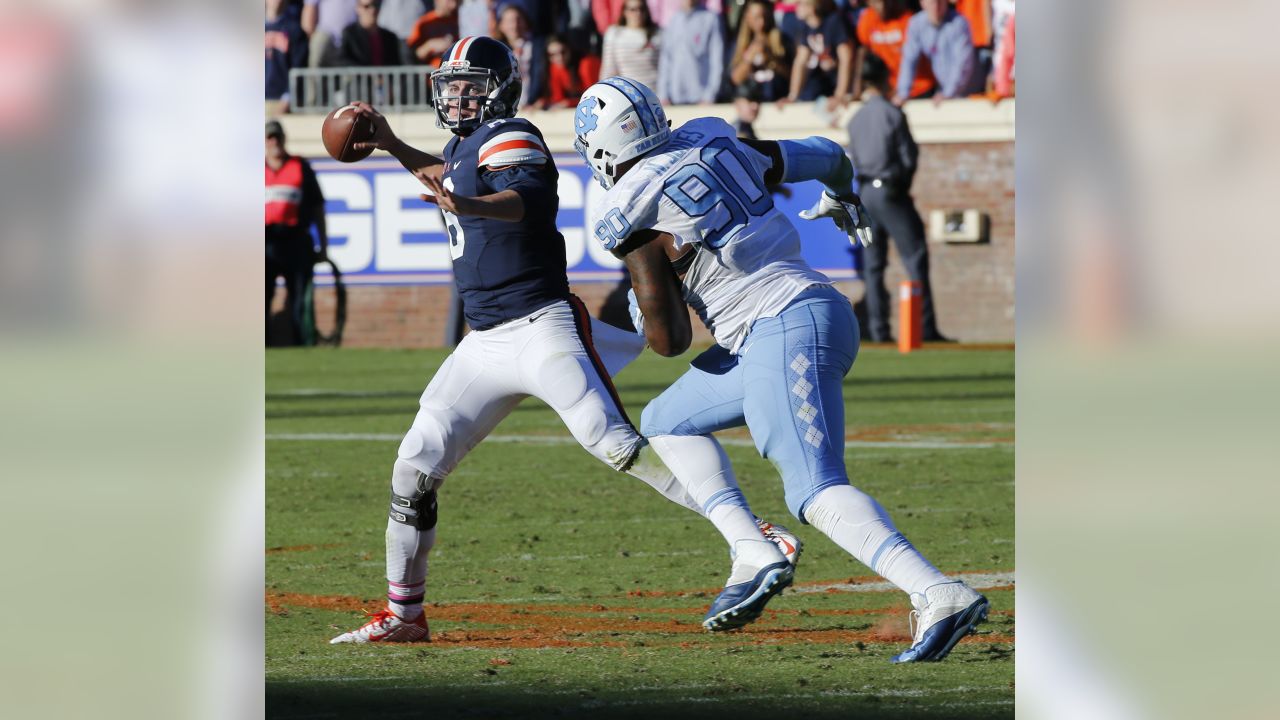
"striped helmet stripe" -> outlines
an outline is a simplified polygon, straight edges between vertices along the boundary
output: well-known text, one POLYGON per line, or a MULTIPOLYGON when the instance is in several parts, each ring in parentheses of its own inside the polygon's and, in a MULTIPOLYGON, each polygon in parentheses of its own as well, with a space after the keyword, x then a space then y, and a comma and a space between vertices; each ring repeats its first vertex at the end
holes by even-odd
POLYGON ((601 81, 623 93, 637 110, 637 114, 643 124, 646 136, 656 135, 660 130, 658 122, 641 89, 634 81, 621 77, 614 77, 601 81))
POLYGON ((475 40, 475 36, 471 36, 469 37, 463 38, 456 43, 454 47, 454 51, 449 58, 450 61, 456 61, 465 59, 467 50, 470 44, 475 40))

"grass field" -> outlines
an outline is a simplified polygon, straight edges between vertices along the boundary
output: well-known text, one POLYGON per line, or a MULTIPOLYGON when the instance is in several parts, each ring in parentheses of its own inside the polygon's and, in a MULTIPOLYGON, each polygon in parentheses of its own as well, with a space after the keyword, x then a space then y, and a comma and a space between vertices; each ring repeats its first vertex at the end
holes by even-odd
MULTIPOLYGON (((383 541, 391 464, 423 387, 445 355, 442 351, 274 350, 267 354, 267 492, 266 685, 268 714, 279 718, 541 718, 980 718, 1013 716, 1014 359, 1012 350, 936 349, 901 356, 889 348, 864 348, 846 384, 849 476, 890 510, 897 524, 943 572, 968 574, 992 602, 991 619, 941 663, 895 666, 888 659, 907 645, 907 601, 815 530, 788 516, 775 470, 759 457, 743 432, 721 434, 742 485, 756 512, 797 532, 806 543, 794 588, 772 602, 763 617, 743 631, 712 635, 698 625, 729 569, 725 545, 710 524, 667 502, 639 481, 614 473, 576 446, 553 412, 529 398, 451 476, 441 492, 439 538, 431 556, 427 611, 435 640, 429 645, 327 645, 332 636, 361 624, 361 609, 376 610, 384 603, 383 541)), ((633 417, 687 366, 646 353, 616 380, 633 417)))

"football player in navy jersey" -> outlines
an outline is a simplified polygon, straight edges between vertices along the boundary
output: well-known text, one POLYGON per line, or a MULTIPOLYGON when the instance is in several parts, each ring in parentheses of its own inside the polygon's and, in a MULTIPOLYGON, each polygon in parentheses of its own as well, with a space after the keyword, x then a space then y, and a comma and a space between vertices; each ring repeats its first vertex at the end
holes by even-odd
MULTIPOLYGON (((432 76, 437 123, 455 133, 439 158, 411 147, 395 136, 385 118, 367 104, 356 103, 357 111, 374 122, 374 138, 355 147, 374 147, 390 152, 432 192, 421 197, 439 206, 445 221, 457 288, 471 329, 421 394, 419 410, 401 444, 392 471, 391 502, 386 534, 388 606, 359 628, 334 638, 331 643, 420 642, 431 639, 423 609, 429 552, 436 538, 437 493, 447 474, 525 398, 532 395, 553 407, 582 447, 613 468, 642 479, 671 500, 707 516, 628 419, 609 377, 641 353, 645 339, 594 320, 568 286, 564 237, 556 229, 558 175, 540 131, 529 121, 514 117, 522 89, 516 61, 507 46, 485 36, 459 39, 432 76)), ((736 520, 749 524, 752 538, 783 558, 774 543, 798 545, 796 537, 751 516, 742 502, 736 520)), ((722 530, 723 511, 709 517, 722 530)), ((723 488, 728 495, 740 494, 736 485, 723 488)))

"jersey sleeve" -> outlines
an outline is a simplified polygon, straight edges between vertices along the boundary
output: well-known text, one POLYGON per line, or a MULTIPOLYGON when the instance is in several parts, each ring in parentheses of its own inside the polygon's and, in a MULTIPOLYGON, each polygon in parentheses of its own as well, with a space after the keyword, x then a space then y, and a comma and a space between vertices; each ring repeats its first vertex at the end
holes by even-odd
POLYGON ((513 165, 543 165, 549 161, 550 155, 544 143, 534 127, 526 121, 507 121, 496 126, 480 146, 478 153, 477 164, 482 170, 513 165))
POLYGON ((603 248, 610 251, 622 245, 634 231, 654 228, 658 221, 661 187, 649 173, 641 171, 630 174, 610 190, 595 216, 592 233, 603 248))
POLYGON ((549 171, 540 165, 522 164, 508 164, 502 169, 485 173, 485 183, 495 192, 512 190, 519 194, 524 205, 526 214, 545 208, 553 207, 556 202, 557 187, 549 171))

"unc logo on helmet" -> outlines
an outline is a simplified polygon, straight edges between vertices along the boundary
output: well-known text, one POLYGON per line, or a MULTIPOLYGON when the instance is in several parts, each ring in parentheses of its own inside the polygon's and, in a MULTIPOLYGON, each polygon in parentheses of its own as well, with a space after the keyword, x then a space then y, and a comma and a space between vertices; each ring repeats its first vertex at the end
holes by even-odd
POLYGON ((609 77, 591 86, 582 96, 575 114, 576 141, 575 148, 592 171, 593 177, 606 189, 611 188, 617 178, 618 166, 664 145, 670 137, 670 125, 656 95, 646 86, 629 78, 609 77), (589 131, 591 135, 589 142, 586 135, 589 131))
POLYGON ((595 109, 597 102, 597 98, 592 97, 583 100, 578 106, 575 115, 575 129, 577 134, 582 135, 594 130, 597 126, 597 116, 595 113, 595 109))
POLYGON ((514 117, 517 112, 522 91, 522 84, 517 62, 507 46, 491 38, 479 36, 461 38, 447 51, 439 68, 430 74, 438 127, 447 128, 460 135, 466 135, 484 123, 497 119, 514 117))

